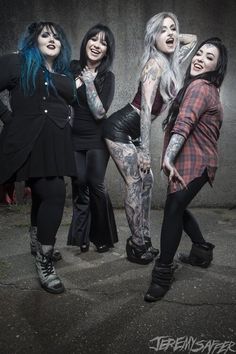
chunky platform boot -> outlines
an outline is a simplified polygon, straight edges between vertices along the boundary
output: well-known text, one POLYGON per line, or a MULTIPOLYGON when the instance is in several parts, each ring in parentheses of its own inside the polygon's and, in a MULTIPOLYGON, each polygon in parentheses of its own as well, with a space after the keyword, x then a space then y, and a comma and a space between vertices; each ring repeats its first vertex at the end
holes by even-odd
MULTIPOLYGON (((31 226, 29 230, 30 236, 30 244, 31 254, 34 256, 36 256, 37 252, 38 239, 37 238, 37 226, 31 226)), ((56 262, 62 259, 62 256, 59 250, 58 249, 54 249, 53 252, 53 261, 56 262)))
POLYGON ((144 237, 145 244, 148 251, 152 253, 154 258, 159 254, 159 250, 157 248, 153 247, 151 240, 152 239, 148 237, 144 237))
POLYGON ((145 265, 153 261, 153 254, 148 250, 147 249, 146 245, 142 245, 142 246, 137 245, 133 242, 131 237, 130 236, 127 240, 126 247, 127 259, 131 262, 132 262, 145 265))
POLYGON ((148 302, 153 302, 162 299, 162 298, 167 292, 170 288, 172 283, 174 280, 174 272, 175 268, 172 263, 167 265, 165 264, 161 264, 158 259, 156 262, 152 272, 152 278, 150 286, 146 294, 145 295, 144 300, 148 302))
POLYGON ((181 252, 178 256, 178 258, 181 262, 189 264, 193 266, 198 266, 203 268, 207 268, 210 264, 213 258, 213 250, 215 246, 212 244, 208 242, 207 242, 203 244, 192 244, 192 247, 189 255, 181 254, 181 252))
POLYGON ((38 250, 35 259, 36 268, 42 288, 51 293, 58 294, 62 293, 65 289, 60 279, 57 275, 54 267, 52 258, 53 254, 53 246, 43 245, 41 245, 38 241, 38 250))

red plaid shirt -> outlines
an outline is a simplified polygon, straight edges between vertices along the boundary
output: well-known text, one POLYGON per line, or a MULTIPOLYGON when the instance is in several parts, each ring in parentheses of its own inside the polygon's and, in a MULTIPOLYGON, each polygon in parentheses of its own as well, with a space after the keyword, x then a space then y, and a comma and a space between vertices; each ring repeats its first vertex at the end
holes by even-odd
MULTIPOLYGON (((184 98, 180 107, 179 113, 171 132, 166 132, 164 140, 163 157, 172 133, 180 134, 186 139, 184 144, 175 161, 175 166, 180 174, 187 185, 194 179, 201 176, 206 167, 207 169, 210 185, 213 182, 218 164, 217 139, 218 140, 223 118, 223 113, 218 90, 214 85, 208 83, 206 80, 199 79, 192 82, 187 89, 185 93, 184 98)), ((171 182, 168 189, 168 193, 172 193, 181 190, 180 184, 171 182)))

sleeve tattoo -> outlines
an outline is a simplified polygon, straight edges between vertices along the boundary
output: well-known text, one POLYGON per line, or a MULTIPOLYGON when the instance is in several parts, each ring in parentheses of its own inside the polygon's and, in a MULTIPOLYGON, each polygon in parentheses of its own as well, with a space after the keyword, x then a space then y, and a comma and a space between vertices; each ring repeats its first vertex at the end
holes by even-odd
POLYGON ((106 112, 101 101, 99 97, 95 86, 93 80, 92 82, 86 83, 86 92, 88 104, 91 111, 96 120, 98 120, 102 119, 106 117, 106 112))
POLYGON ((152 107, 155 97, 159 82, 159 71, 157 67, 150 63, 146 65, 146 66, 142 75, 142 91, 141 114, 140 125, 141 135, 142 149, 145 153, 149 154, 149 150, 151 130, 151 111, 152 107))
POLYGON ((181 48, 180 46, 179 55, 179 62, 181 63, 185 61, 189 56, 191 54, 197 43, 197 37, 196 35, 188 34, 180 34, 179 37, 181 48))
POLYGON ((185 140, 186 139, 182 136, 178 134, 173 134, 168 145, 165 155, 165 159, 169 161, 172 165, 173 164, 177 156, 184 144, 185 140))

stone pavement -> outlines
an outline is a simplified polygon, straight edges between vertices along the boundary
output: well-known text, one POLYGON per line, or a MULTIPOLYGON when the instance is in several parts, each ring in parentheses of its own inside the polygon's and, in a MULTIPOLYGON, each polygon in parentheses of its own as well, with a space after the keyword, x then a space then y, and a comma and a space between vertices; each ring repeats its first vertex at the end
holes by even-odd
MULTIPOLYGON (((68 206, 65 210, 63 221, 58 233, 57 244, 64 258, 56 264, 56 268, 66 287, 66 292, 60 295, 52 295, 42 290, 35 275, 34 260, 29 251, 28 222, 29 205, 21 207, 12 207, 0 206, 0 354, 42 354, 74 354, 101 353, 105 354, 192 353, 232 353, 236 351, 236 209, 193 209, 197 217, 207 240, 215 244, 213 264, 207 270, 182 264, 176 272, 176 280, 163 300, 151 304, 143 302, 143 296, 148 287, 153 264, 143 266, 127 262, 125 255, 125 242, 129 232, 123 209, 115 211, 120 240, 113 250, 99 255, 92 246, 88 253, 80 254, 78 247, 66 246, 66 240, 71 210, 68 206)), ((162 210, 153 210, 151 215, 153 240, 154 245, 158 247, 162 215, 162 210)), ((190 240, 184 235, 179 250, 187 252, 190 248, 190 240)))

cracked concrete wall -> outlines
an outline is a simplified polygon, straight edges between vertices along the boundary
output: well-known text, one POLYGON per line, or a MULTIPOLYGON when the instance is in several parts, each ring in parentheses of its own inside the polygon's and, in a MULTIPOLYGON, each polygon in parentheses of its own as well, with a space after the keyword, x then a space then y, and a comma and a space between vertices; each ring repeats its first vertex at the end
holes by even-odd
MULTIPOLYGON (((154 0, 56 0, 48 1, 44 0, 0 0, 1 21, 0 26, 0 54, 15 51, 19 36, 29 22, 40 20, 50 20, 60 23, 65 30, 72 45, 74 58, 78 57, 81 39, 88 28, 98 22, 106 23, 113 30, 116 40, 116 56, 113 69, 116 76, 116 88, 115 97, 111 107, 110 113, 120 108, 133 98, 138 82, 138 75, 139 59, 142 53, 143 38, 146 21, 154 14, 163 11, 171 11, 177 15, 180 23, 181 32, 196 33, 200 41, 208 37, 217 36, 222 38, 229 50, 229 64, 228 73, 221 91, 221 95, 224 108, 224 122, 219 143, 220 163, 213 190, 208 185, 203 189, 193 203, 194 206, 227 207, 232 207, 236 205, 236 160, 235 156, 236 140, 236 126, 235 122, 236 104, 234 86, 236 67, 236 44, 235 40, 236 26, 235 20, 236 12, 236 0, 230 0, 154 0)), ((155 183, 153 194, 153 207, 162 207, 165 200, 166 188, 166 179, 160 175, 159 165, 162 144, 161 117, 153 123, 151 148, 155 183)), ((107 174, 107 183, 114 206, 123 207, 124 184, 113 162, 110 161, 107 174)), ((68 192, 70 196, 70 184, 68 179, 68 192)))

